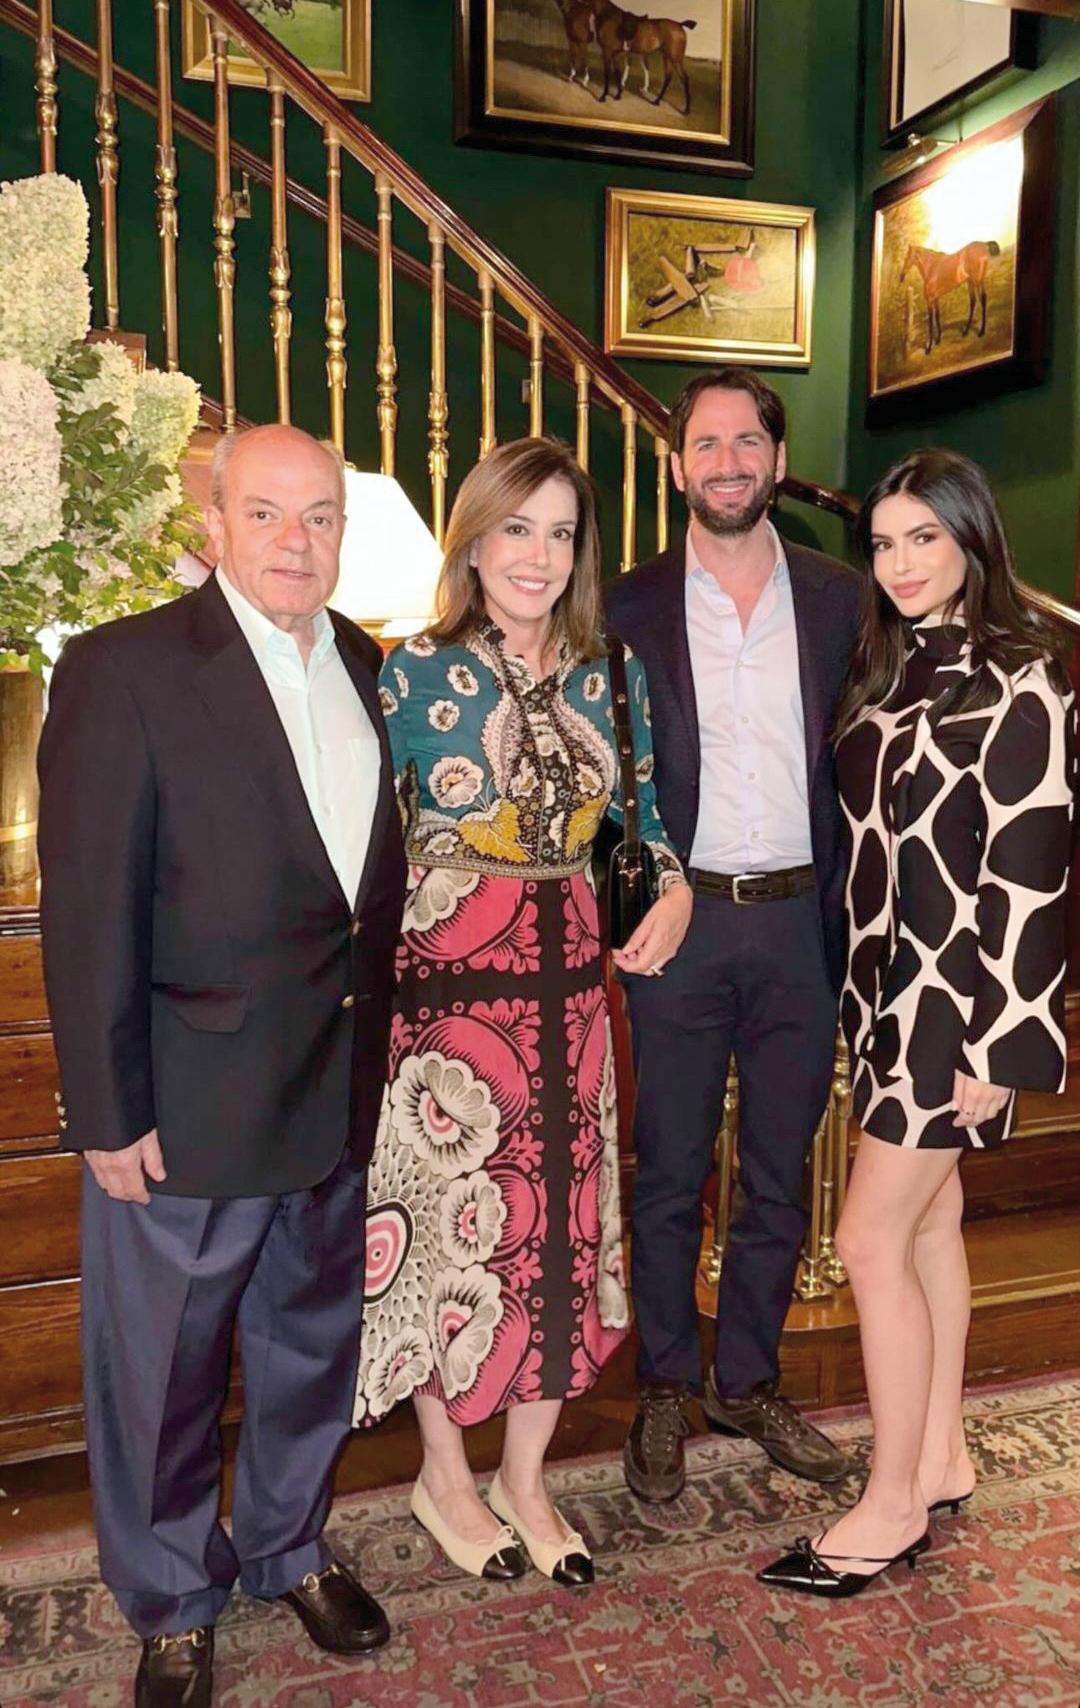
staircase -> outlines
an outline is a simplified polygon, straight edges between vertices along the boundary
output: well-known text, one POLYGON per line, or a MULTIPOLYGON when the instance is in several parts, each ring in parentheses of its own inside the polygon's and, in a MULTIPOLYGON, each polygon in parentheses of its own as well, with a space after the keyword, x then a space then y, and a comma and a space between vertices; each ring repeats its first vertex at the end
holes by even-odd
MULTIPOLYGON (((670 533, 667 409, 588 340, 506 257, 474 230, 235 0, 212 0, 213 122, 173 98, 171 0, 154 0, 156 79, 150 84, 114 59, 110 0, 96 0, 98 39, 93 45, 54 25, 51 1, 0 0, 0 39, 33 41, 41 170, 56 170, 60 63, 94 89, 100 218, 96 239, 103 331, 119 334, 123 318, 148 329, 153 360, 196 372, 208 400, 186 469, 192 496, 205 498, 208 459, 219 434, 269 413, 329 435, 356 463, 399 476, 441 541, 451 481, 502 438, 554 430, 572 441, 582 466, 592 465, 618 519, 619 567, 666 545, 670 533), (152 151, 158 275, 153 303, 128 286, 123 262, 136 235, 121 229, 120 172, 136 171, 131 135, 152 151), (267 76, 267 145, 263 152, 233 136, 226 64, 228 42, 239 43, 267 76), (256 359, 237 336, 239 304, 249 316, 252 255, 261 255, 265 296, 256 359), (326 164, 318 187, 287 170, 290 151, 313 158, 313 139, 326 164), (365 370, 349 342, 369 353, 365 370)), ((81 1439, 78 1357, 77 1160, 59 1152, 54 1102, 55 1068, 40 972, 34 895, 0 912, 0 1213, 8 1236, 0 1245, 0 1460, 71 1450, 81 1439)), ((975 1296, 970 1369, 975 1380, 1080 1364, 1080 994, 1069 1009, 1070 1079, 1066 1098, 1023 1097, 1019 1139, 1004 1152, 965 1164, 975 1296)), ((835 1097, 815 1148, 809 1188, 814 1218, 783 1349, 787 1385, 794 1396, 829 1404, 860 1397, 862 1380, 852 1302, 830 1244, 849 1162, 845 1080, 839 1060, 835 1097)), ((715 1243, 722 1249, 736 1139, 734 1110, 702 1266, 702 1315, 715 1312, 715 1243)), ((856 507, 849 496, 789 476, 785 498, 848 520, 856 507)), ((1077 625, 1078 615, 1032 589, 1030 594, 1077 625)))

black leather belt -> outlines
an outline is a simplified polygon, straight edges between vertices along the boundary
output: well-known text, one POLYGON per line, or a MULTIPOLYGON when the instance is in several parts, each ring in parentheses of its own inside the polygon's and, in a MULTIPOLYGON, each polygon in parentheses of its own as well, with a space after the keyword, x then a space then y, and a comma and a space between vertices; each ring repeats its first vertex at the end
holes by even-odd
POLYGON ((723 896, 740 904, 749 904, 792 898, 811 891, 816 885, 815 867, 811 864, 767 873, 719 874, 696 868, 689 868, 689 878, 694 890, 706 894, 723 896))

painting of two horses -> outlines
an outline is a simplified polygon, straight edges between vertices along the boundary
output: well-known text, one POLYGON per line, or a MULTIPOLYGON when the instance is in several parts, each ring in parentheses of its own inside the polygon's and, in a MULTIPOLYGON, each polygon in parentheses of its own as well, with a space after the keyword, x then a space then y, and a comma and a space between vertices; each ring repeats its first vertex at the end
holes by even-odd
POLYGON ((517 145, 553 145, 561 134, 572 152, 604 152, 610 157, 652 150, 689 161, 695 158, 729 171, 747 173, 751 161, 754 0, 604 0, 462 0, 463 77, 468 85, 459 139, 478 142, 484 137, 517 145))

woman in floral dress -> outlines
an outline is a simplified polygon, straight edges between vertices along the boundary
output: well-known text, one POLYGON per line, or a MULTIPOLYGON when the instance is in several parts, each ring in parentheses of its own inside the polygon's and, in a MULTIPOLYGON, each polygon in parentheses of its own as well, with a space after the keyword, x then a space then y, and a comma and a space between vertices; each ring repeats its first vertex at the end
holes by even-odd
MULTIPOLYGON (((497 448, 466 477, 451 518, 433 628, 390 654, 380 678, 411 868, 398 965, 400 986, 391 1044, 390 1078, 369 1183, 367 1280, 356 1421, 376 1421, 407 1396, 414 1400, 425 1451, 412 1511, 460 1566, 486 1576, 516 1576, 524 1567, 515 1531, 541 1569, 565 1584, 592 1580, 586 1545, 562 1521, 543 1491, 543 1459, 564 1399, 584 1393, 629 1329, 620 1226, 614 1068, 596 904, 587 864, 604 813, 622 814, 607 662, 600 634, 599 545, 593 488, 564 445, 531 438, 497 448), (485 1507, 467 1465, 461 1429, 507 1411, 503 1463, 485 1507)), ((663 893, 614 961, 625 974, 656 975, 678 949, 690 918, 691 894, 656 812, 644 675, 627 655, 642 834, 655 854, 663 893)))

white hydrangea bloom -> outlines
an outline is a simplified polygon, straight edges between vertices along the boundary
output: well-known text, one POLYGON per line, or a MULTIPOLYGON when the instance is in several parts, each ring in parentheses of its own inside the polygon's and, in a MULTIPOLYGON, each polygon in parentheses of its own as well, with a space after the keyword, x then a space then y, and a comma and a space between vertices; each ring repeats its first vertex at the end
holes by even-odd
POLYGON ((54 544, 61 537, 63 490, 61 475, 62 444, 57 423, 57 403, 51 387, 44 376, 20 360, 0 359, 0 567, 16 566, 29 554, 54 544))
POLYGON ((177 473, 169 476, 162 488, 139 499, 121 516, 120 524, 127 539, 147 539, 152 537, 165 519, 181 501, 183 496, 181 479, 177 473))
POLYGON ((0 357, 16 357, 40 369, 50 369, 69 346, 84 341, 90 322, 90 286, 83 269, 56 263, 39 247, 20 261, 0 265, 0 357))
POLYGON ((172 467, 181 459, 198 419, 200 398, 198 386, 190 377, 179 372, 147 371, 136 377, 134 413, 130 422, 135 449, 145 454, 149 461, 172 467))
POLYGON ((131 426, 136 400, 137 372, 124 347, 111 341, 102 341, 91 346, 98 360, 98 373, 81 382, 65 404, 68 414, 79 415, 108 403, 124 426, 131 426))
POLYGON ((89 209, 83 190, 77 182, 61 174, 51 173, 0 183, 0 267, 22 263, 28 255, 44 255, 51 267, 82 270, 88 261, 89 209))

